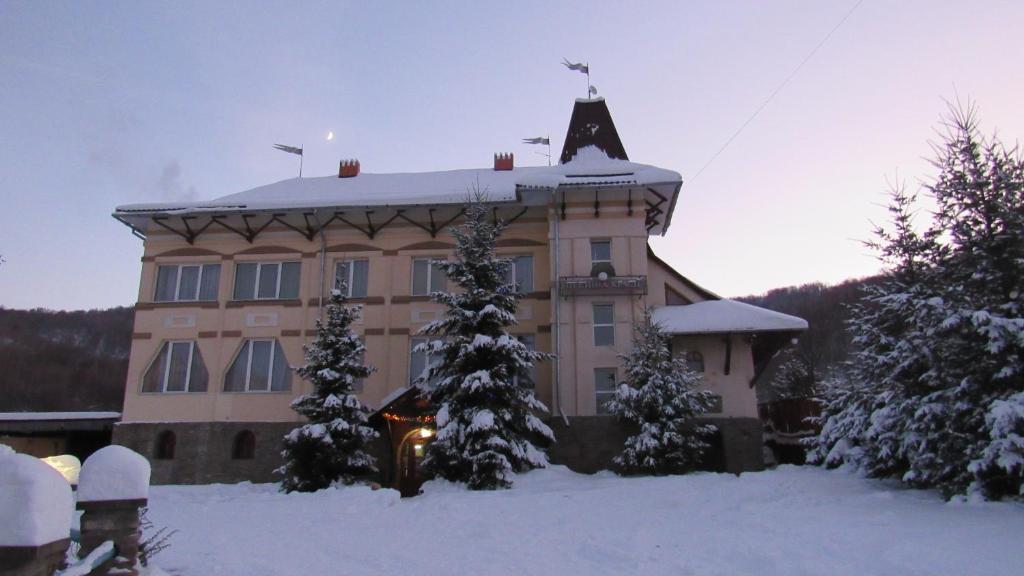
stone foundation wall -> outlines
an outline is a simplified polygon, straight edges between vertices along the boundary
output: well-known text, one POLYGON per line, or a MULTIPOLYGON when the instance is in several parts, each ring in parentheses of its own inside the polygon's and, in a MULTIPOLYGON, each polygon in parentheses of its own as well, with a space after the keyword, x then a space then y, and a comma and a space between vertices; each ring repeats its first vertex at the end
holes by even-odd
MULTIPOLYGON (((114 428, 113 442, 130 448, 150 459, 152 466, 152 484, 190 484, 279 481, 281 477, 272 471, 281 465, 281 438, 295 427, 298 423, 236 422, 208 422, 204 423, 121 423, 114 428), (255 437, 255 452, 253 459, 232 459, 232 451, 235 435, 245 430, 251 431, 255 437), (173 459, 157 459, 157 438, 164 430, 175 433, 175 453, 173 459)), ((560 417, 547 420, 558 441, 548 454, 553 463, 565 465, 576 472, 589 473, 611 468, 613 458, 620 453, 625 440, 632 432, 614 418, 603 416, 569 417, 569 426, 560 417)), ((703 468, 738 473, 763 469, 762 426, 757 418, 710 418, 705 420, 719 428, 703 468)), ((393 478, 392 462, 387 440, 383 436, 370 446, 371 453, 378 458, 378 465, 383 483, 393 478)))
POLYGON ((125 446, 145 456, 152 465, 151 484, 190 484, 231 483, 245 481, 260 483, 279 481, 281 477, 272 472, 281 465, 282 437, 299 424, 293 422, 279 423, 257 422, 205 422, 201 423, 119 423, 114 428, 113 443, 125 446), (250 459, 232 459, 232 449, 236 435, 246 429, 255 435, 254 457, 250 459), (175 436, 174 458, 170 459, 157 459, 157 438, 163 431, 172 431, 175 436))
MULTIPOLYGON (((621 452, 625 441, 634 431, 614 418, 605 416, 570 417, 568 427, 562 418, 553 418, 547 422, 554 432, 558 442, 549 451, 549 458, 553 463, 565 465, 576 472, 590 473, 613 468, 613 459, 621 452)), ((763 470, 762 425, 758 418, 708 418, 701 421, 717 426, 718 431, 711 441, 712 447, 706 455, 702 469, 735 473, 763 470)))

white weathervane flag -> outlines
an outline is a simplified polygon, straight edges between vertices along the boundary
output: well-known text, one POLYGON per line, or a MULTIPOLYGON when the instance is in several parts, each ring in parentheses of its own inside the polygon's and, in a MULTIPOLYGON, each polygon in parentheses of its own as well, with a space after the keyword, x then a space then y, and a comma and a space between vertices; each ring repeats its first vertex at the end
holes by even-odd
POLYGON ((570 70, 578 71, 585 74, 589 74, 589 65, 582 63, 570 63, 567 59, 563 58, 563 65, 567 67, 570 70))
POLYGON ((279 144, 274 144, 275 149, 300 156, 299 176, 301 179, 302 173, 302 166, 304 158, 303 149, 302 147, 296 147, 279 144))
POLYGON ((564 58, 562 63, 568 70, 577 71, 586 75, 587 87, 587 95, 588 99, 591 95, 596 95, 597 91, 595 87, 590 83, 589 66, 587 63, 573 63, 564 58))
POLYGON ((547 157, 549 166, 551 165, 550 137, 535 137, 533 138, 526 138, 522 139, 523 144, 540 145, 547 145, 547 153, 537 153, 547 157))
POLYGON ((303 149, 300 147, 295 147, 278 144, 274 144, 275 149, 289 153, 294 154, 301 156, 303 155, 303 149))

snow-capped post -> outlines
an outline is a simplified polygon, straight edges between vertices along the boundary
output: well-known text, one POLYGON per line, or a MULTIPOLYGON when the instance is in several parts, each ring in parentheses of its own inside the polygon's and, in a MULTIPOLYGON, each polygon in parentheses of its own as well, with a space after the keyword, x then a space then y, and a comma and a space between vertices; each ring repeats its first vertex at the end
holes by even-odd
POLYGON ((137 575, 140 529, 139 509, 147 504, 151 469, 149 462, 141 455, 123 446, 109 445, 88 457, 80 470, 77 509, 84 511, 80 521, 80 544, 79 557, 83 558, 107 541, 113 542, 115 551, 114 557, 89 574, 93 575, 116 574, 137 575))
POLYGON ((6 450, 0 444, 0 576, 48 576, 63 565, 68 546, 73 509, 71 487, 59 472, 36 458, 6 450))
POLYGON ((500 221, 492 223, 484 194, 477 190, 469 200, 464 224, 451 230, 457 242, 456 260, 441 262, 440 267, 461 290, 456 293, 438 292, 431 295, 433 300, 447 307, 444 317, 424 327, 421 333, 439 337, 421 348, 437 358, 416 383, 438 408, 436 441, 428 445, 423 467, 428 475, 465 483, 472 489, 493 489, 511 487, 511 474, 548 465, 544 449, 554 442, 553 432, 534 413, 548 410, 529 389, 516 383, 516 376, 527 373, 534 363, 549 358, 548 354, 531 350, 507 331, 516 323, 517 287, 508 283, 507 272, 511 261, 495 256, 496 239, 504 227, 500 221))
POLYGON ((701 456, 708 447, 705 438, 716 430, 714 426, 699 423, 697 419, 712 407, 714 400, 710 392, 697 390, 701 377, 687 366, 685 357, 672 355, 670 338, 652 318, 649 309, 635 329, 632 352, 624 357, 625 381, 619 384, 614 399, 608 402, 608 411, 636 428, 639 432, 627 438, 622 454, 614 459, 622 474, 680 474, 694 469, 700 462, 701 456))
POLYGON ((314 393, 301 396, 292 402, 292 409, 308 419, 308 423, 294 429, 284 437, 284 465, 276 471, 284 475, 282 491, 314 491, 325 488, 338 481, 349 484, 376 473, 375 458, 367 452, 367 445, 378 433, 367 425, 368 411, 355 395, 354 384, 372 373, 374 369, 364 364, 365 345, 350 327, 360 313, 356 308, 346 306, 346 299, 341 290, 335 288, 326 307, 326 321, 316 320, 317 339, 305 348, 306 364, 298 369, 298 374, 313 383, 314 393))

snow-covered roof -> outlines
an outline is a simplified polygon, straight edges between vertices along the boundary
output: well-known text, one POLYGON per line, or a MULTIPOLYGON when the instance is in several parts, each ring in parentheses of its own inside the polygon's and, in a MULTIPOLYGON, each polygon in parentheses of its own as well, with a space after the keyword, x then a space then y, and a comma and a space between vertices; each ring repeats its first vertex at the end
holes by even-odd
POLYGON ((83 420, 106 419, 120 419, 121 412, 108 412, 96 411, 94 412, 84 411, 82 412, 0 412, 0 421, 40 421, 63 420, 83 420))
POLYGON ((642 164, 610 158, 598 148, 591 146, 580 149, 572 161, 554 166, 520 167, 511 170, 471 169, 431 172, 382 174, 364 173, 346 178, 331 176, 288 179, 208 201, 141 203, 117 206, 115 216, 136 213, 171 215, 218 212, 358 207, 403 207, 463 204, 473 189, 485 191, 490 202, 516 202, 520 199, 516 192, 531 189, 550 189, 562 186, 641 186, 670 185, 676 187, 681 183, 681 176, 676 172, 642 164))
POLYGON ((652 320, 661 325, 665 332, 673 334, 733 333, 741 333, 801 331, 808 329, 808 323, 804 319, 732 300, 712 300, 687 305, 659 307, 652 312, 652 320))

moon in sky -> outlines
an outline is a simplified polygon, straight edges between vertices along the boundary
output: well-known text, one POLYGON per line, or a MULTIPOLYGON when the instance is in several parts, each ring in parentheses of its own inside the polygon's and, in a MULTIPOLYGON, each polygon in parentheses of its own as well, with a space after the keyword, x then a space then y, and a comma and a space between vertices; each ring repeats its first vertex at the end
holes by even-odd
POLYGON ((333 131, 329 131, 327 134, 326 139, 327 141, 331 141, 334 139, 334 135, 333 131))

